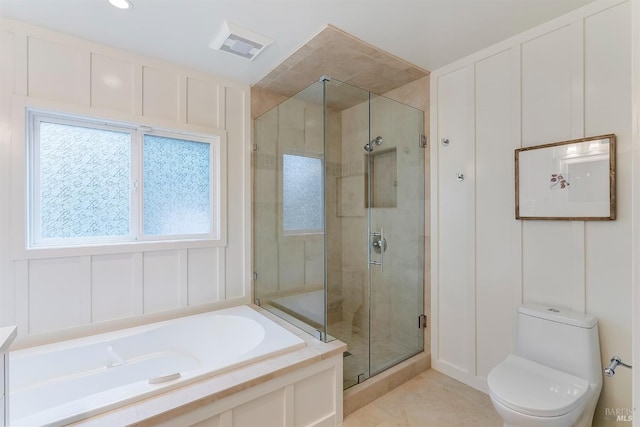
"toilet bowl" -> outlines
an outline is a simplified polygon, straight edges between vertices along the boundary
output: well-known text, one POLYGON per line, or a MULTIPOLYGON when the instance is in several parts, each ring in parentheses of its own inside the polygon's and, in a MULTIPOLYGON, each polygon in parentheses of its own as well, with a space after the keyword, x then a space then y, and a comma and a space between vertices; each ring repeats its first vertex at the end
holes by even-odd
POLYGON ((490 397, 494 407, 503 420, 505 427, 590 427, 602 385, 597 328, 597 320, 593 316, 541 306, 520 306, 518 311, 517 350, 515 354, 509 354, 504 360, 491 370, 487 378, 490 397))
POLYGON ((488 380, 491 400, 496 410, 503 419, 505 426, 542 426, 574 426, 581 417, 590 399, 592 391, 588 381, 512 354, 489 373, 488 380))

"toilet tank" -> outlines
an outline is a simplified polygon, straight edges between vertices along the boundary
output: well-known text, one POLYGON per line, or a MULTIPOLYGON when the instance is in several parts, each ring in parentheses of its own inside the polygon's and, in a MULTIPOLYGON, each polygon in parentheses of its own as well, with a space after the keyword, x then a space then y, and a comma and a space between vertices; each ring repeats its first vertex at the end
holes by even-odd
POLYGON ((519 306, 518 314, 516 354, 545 365, 587 380, 594 384, 602 384, 602 374, 597 319, 591 314, 579 313, 544 305, 532 304, 519 306))

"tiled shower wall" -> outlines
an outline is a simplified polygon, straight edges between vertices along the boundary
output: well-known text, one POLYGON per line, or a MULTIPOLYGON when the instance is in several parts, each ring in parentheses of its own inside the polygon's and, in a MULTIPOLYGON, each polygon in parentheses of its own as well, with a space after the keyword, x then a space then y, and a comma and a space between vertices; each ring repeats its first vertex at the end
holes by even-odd
MULTIPOLYGON (((281 228, 282 220, 282 154, 289 153, 313 156, 323 154, 323 106, 292 98, 274 108, 255 120, 255 135, 256 151, 254 155, 254 262, 257 275, 256 296, 263 300, 273 297, 324 288, 324 234, 284 235, 281 228)), ((329 174, 341 169, 336 153, 340 152, 340 118, 338 114, 329 111, 328 126, 329 132, 327 162, 329 174)), ((335 198, 326 198, 327 229, 339 229, 334 225, 337 220, 335 198)), ((328 265, 340 265, 341 249, 333 240, 327 240, 328 265)), ((331 270, 328 282, 333 285, 339 282, 339 272, 331 270)), ((335 186, 330 176, 327 182, 327 194, 335 193, 335 186)), ((329 232, 329 239, 340 239, 329 232)))
MULTIPOLYGON (((369 106, 364 103, 342 111, 342 161, 343 203, 359 194, 359 199, 352 203, 351 209, 342 216, 343 317, 357 327, 367 328, 369 319, 372 344, 372 365, 377 366, 376 356, 381 364, 388 357, 379 349, 387 346, 396 348, 406 346, 409 350, 415 346, 417 336, 423 334, 423 330, 417 328, 417 319, 406 315, 406 311, 423 313, 423 302, 416 299, 416 286, 422 287, 424 269, 429 257, 422 258, 425 240, 424 229, 429 229, 429 223, 425 224, 424 173, 428 171, 428 162, 424 170, 421 165, 424 160, 424 150, 417 148, 417 133, 423 118, 418 114, 406 114, 406 107, 384 98, 374 97, 371 103, 371 133, 363 123, 367 123, 369 115, 369 106), (373 201, 371 232, 377 232, 382 225, 389 245, 384 254, 384 269, 371 265, 371 289, 369 298, 366 241, 368 220, 365 205, 365 194, 367 174, 367 156, 362 143, 381 135, 385 142, 380 146, 376 146, 371 155, 394 155, 397 159, 396 179, 390 185, 396 193, 395 207, 379 206, 373 201)), ((372 172, 389 175, 390 170, 377 171, 372 172)), ((396 162, 385 167, 396 168, 396 162)), ((377 190, 373 187, 372 196, 376 196, 377 190)), ((373 184, 380 181, 374 177, 373 184)))

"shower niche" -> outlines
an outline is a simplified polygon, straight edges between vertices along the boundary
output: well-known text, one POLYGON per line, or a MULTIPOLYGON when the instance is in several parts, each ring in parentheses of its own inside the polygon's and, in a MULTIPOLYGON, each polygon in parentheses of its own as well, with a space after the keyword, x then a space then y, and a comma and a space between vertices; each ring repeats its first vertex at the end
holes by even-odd
POLYGON ((349 345, 344 357, 344 388, 350 387, 422 351, 424 344, 419 319, 424 307, 425 187, 425 154, 419 143, 425 127, 423 111, 330 78, 317 82, 254 120, 253 192, 254 290, 256 303, 325 341, 339 339, 349 345))
POLYGON ((371 185, 371 197, 370 206, 373 208, 397 208, 397 155, 396 148, 392 148, 387 150, 377 152, 373 152, 368 155, 371 185))

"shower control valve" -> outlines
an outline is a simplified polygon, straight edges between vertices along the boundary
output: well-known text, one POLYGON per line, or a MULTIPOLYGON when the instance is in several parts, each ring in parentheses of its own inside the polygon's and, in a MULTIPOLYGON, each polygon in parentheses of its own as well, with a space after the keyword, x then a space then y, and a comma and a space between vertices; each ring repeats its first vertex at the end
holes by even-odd
POLYGON ((387 242, 385 238, 381 238, 378 240, 373 240, 371 244, 371 245, 376 253, 381 253, 381 251, 386 251, 387 246, 387 242))

